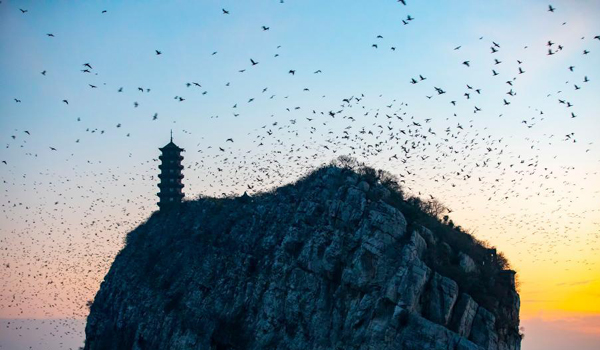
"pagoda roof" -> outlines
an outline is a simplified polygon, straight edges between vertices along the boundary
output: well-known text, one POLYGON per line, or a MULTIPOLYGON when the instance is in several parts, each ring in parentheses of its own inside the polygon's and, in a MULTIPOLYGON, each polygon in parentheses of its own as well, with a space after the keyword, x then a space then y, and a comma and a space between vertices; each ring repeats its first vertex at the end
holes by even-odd
POLYGON ((161 148, 158 149, 160 150, 176 150, 183 151, 184 149, 179 147, 171 141, 168 144, 161 148))

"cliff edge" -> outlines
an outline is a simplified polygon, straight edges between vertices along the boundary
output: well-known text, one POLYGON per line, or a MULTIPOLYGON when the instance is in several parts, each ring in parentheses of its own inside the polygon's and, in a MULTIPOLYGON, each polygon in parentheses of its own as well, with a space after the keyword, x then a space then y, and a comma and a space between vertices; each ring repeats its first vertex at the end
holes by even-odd
POLYGON ((377 349, 520 350, 519 317, 519 296, 515 289, 514 272, 507 269, 507 263, 495 250, 485 246, 447 220, 436 218, 429 204, 416 198, 404 198, 400 187, 389 174, 368 168, 338 164, 317 170, 295 183, 257 196, 221 199, 206 198, 185 202, 175 210, 156 213, 128 235, 126 246, 117 256, 92 304, 87 322, 85 349, 377 349))

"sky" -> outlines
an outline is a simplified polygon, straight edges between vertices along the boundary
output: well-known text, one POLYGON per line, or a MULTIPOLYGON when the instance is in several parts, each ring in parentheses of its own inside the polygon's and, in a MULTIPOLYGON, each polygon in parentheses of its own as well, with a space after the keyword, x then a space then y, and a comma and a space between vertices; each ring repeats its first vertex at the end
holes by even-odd
MULTIPOLYGON (((372 166, 398 175, 407 194, 437 198, 452 209, 451 219, 504 253, 518 274, 525 349, 562 349, 566 338, 578 349, 596 349, 600 343, 600 164, 600 39, 600 3, 592 0, 552 1, 553 13, 545 1, 406 1, 318 1, 314 0, 87 2, 3 0, 0 4, 0 142, 0 231, 0 318, 6 320, 82 320, 87 314, 87 301, 92 300, 128 232, 146 220, 157 207, 158 148, 168 143, 170 130, 184 152, 184 192, 189 200, 201 195, 218 196, 265 190, 290 182, 341 155, 351 155, 372 166)), ((0 339, 27 339, 25 328, 16 326, 2 328, 0 339)), ((64 332, 82 333, 82 327, 70 323, 64 332)))

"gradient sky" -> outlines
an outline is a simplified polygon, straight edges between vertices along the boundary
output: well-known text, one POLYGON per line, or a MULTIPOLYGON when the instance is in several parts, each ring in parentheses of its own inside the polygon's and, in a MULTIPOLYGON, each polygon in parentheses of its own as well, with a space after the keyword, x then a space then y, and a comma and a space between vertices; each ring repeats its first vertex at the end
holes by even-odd
POLYGON ((362 1, 272 0, 250 1, 40 2, 3 0, 0 6, 0 162, 0 225, 0 318, 82 318, 87 315, 86 302, 93 298, 116 253, 122 248, 125 235, 155 211, 158 149, 166 143, 172 128, 178 145, 185 148, 185 191, 188 197, 244 192, 251 183, 257 191, 292 181, 307 171, 342 154, 352 154, 352 142, 341 140, 344 131, 376 144, 379 129, 407 129, 413 120, 436 132, 429 140, 442 146, 426 148, 404 163, 390 156, 403 154, 399 148, 387 147, 377 154, 354 154, 360 160, 403 177, 406 192, 427 197, 431 194, 452 208, 451 219, 506 254, 520 279, 521 319, 526 333, 523 349, 562 349, 566 338, 585 350, 600 344, 600 60, 600 1, 553 1, 556 12, 548 12, 548 1, 409 1, 406 7, 395 1, 362 1), (343 98, 364 96, 359 104, 341 107, 343 98), (549 40, 565 49, 547 56, 549 40), (414 85, 409 82, 421 74, 428 79, 414 85), (384 117, 393 113, 404 116, 404 121, 384 117), (374 136, 358 134, 362 128, 376 132, 374 136), (84 62, 92 66, 91 74, 82 72, 84 62), (501 46, 496 54, 490 53, 494 41, 501 46), (334 119, 327 112, 345 109, 334 119), (434 86, 448 92, 437 96, 434 86), (559 103, 559 99, 572 103, 572 108, 559 103), (404 26, 407 14, 415 18, 404 26), (250 58, 260 63, 251 67, 250 58), (506 94, 512 88, 517 96, 506 94))

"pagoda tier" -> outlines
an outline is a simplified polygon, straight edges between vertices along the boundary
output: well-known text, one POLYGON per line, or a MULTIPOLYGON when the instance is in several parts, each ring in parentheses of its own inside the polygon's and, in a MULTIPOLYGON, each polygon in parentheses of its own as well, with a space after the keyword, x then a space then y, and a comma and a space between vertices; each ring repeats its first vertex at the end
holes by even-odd
POLYGON ((159 168, 161 172, 158 176, 161 181, 158 185, 160 192, 156 194, 159 198, 158 204, 161 210, 176 206, 181 203, 184 196, 182 189, 184 186, 182 183, 183 176, 182 171, 184 167, 181 163, 184 157, 180 155, 184 150, 173 143, 171 138, 171 142, 165 146, 159 149, 162 153, 159 158, 161 162, 159 168))

